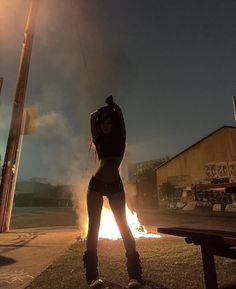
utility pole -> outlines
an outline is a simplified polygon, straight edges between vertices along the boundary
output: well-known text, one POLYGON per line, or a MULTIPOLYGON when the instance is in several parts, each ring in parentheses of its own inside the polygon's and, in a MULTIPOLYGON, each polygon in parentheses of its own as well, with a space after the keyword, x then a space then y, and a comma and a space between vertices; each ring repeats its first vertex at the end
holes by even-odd
POLYGON ((236 121, 236 96, 233 96, 233 103, 234 115, 235 123, 236 121))
MULTIPOLYGON (((0 77, 0 95, 1 93, 2 87, 4 78, 2 77, 0 77)), ((0 155, 0 183, 1 181, 1 166, 2 162, 1 153, 0 155)))
POLYGON ((21 56, 18 75, 16 90, 15 96, 13 104, 12 116, 8 139, 4 162, 2 170, 2 176, 0 190, 0 232, 5 232, 9 230, 9 226, 10 222, 12 205, 13 201, 14 191, 12 190, 18 169, 19 150, 20 148, 22 128, 24 119, 24 106, 26 90, 27 85, 30 62, 33 40, 33 35, 38 6, 40 0, 31 0, 31 4, 25 29, 24 39, 21 52, 21 56))
POLYGON ((0 93, 1 95, 1 91, 3 83, 3 77, 0 77, 0 93))

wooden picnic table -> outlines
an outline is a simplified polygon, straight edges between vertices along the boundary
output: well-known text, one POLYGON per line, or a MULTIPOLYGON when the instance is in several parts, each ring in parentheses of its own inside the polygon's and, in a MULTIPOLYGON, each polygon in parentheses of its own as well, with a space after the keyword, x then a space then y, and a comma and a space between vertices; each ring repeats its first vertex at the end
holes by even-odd
POLYGON ((158 228, 158 232, 162 233, 176 236, 185 237, 186 243, 191 244, 200 245, 201 247, 205 284, 206 289, 218 289, 216 269, 215 268, 214 255, 234 259, 236 259, 236 232, 215 230, 196 229, 173 227, 165 227, 161 228, 158 228))

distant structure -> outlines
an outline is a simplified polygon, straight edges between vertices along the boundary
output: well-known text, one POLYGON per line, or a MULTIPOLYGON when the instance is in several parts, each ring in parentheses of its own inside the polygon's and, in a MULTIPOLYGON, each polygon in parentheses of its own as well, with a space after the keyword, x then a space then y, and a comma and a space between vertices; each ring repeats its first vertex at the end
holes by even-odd
POLYGON ((18 181, 16 187, 16 192, 14 200, 14 206, 18 207, 21 206, 41 206, 46 207, 44 206, 59 207, 73 207, 72 196, 72 190, 73 190, 72 186, 67 185, 55 184, 50 183, 49 180, 42 178, 33 178, 28 180, 22 181, 18 181))
POLYGON ((168 183, 173 185, 177 189, 183 189, 187 187, 190 187, 196 184, 201 184, 224 183, 236 182, 236 127, 230 126, 223 126, 195 143, 166 162, 158 167, 156 171, 157 188, 158 196, 160 197, 163 184, 168 183))
POLYGON ((131 207, 135 210, 142 208, 158 208, 157 192, 156 187, 157 189, 156 178, 156 168, 166 161, 168 158, 161 158, 159 159, 154 159, 152 160, 128 164, 128 181, 126 185, 127 194, 129 198, 131 207))

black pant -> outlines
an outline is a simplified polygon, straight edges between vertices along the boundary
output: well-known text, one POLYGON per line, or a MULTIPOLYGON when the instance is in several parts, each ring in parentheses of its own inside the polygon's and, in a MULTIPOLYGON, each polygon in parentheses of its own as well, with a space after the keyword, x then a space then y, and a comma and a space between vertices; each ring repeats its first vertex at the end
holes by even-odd
MULTIPOLYGON (((125 196, 124 192, 119 192, 108 195, 108 200, 116 221, 123 240, 126 251, 127 253, 136 251, 136 247, 134 238, 129 227, 126 219, 125 204, 125 196)), ((87 202, 89 222, 88 232, 87 237, 87 250, 96 250, 97 248, 98 235, 99 231, 101 214, 103 203, 103 196, 99 192, 93 191, 89 189, 87 196, 87 202)))

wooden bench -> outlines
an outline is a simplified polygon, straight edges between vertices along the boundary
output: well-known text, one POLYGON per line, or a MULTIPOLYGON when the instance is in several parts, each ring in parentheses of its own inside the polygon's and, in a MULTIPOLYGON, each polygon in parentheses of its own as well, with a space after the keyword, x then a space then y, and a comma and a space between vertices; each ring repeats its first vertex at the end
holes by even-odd
POLYGON ((185 240, 188 244, 192 243, 196 245, 200 245, 201 247, 205 284, 206 289, 218 289, 216 269, 215 268, 214 255, 234 259, 236 259, 236 232, 223 231, 213 230, 195 229, 172 227, 164 227, 162 228, 158 228, 158 232, 162 233, 176 236, 185 237, 185 240))

